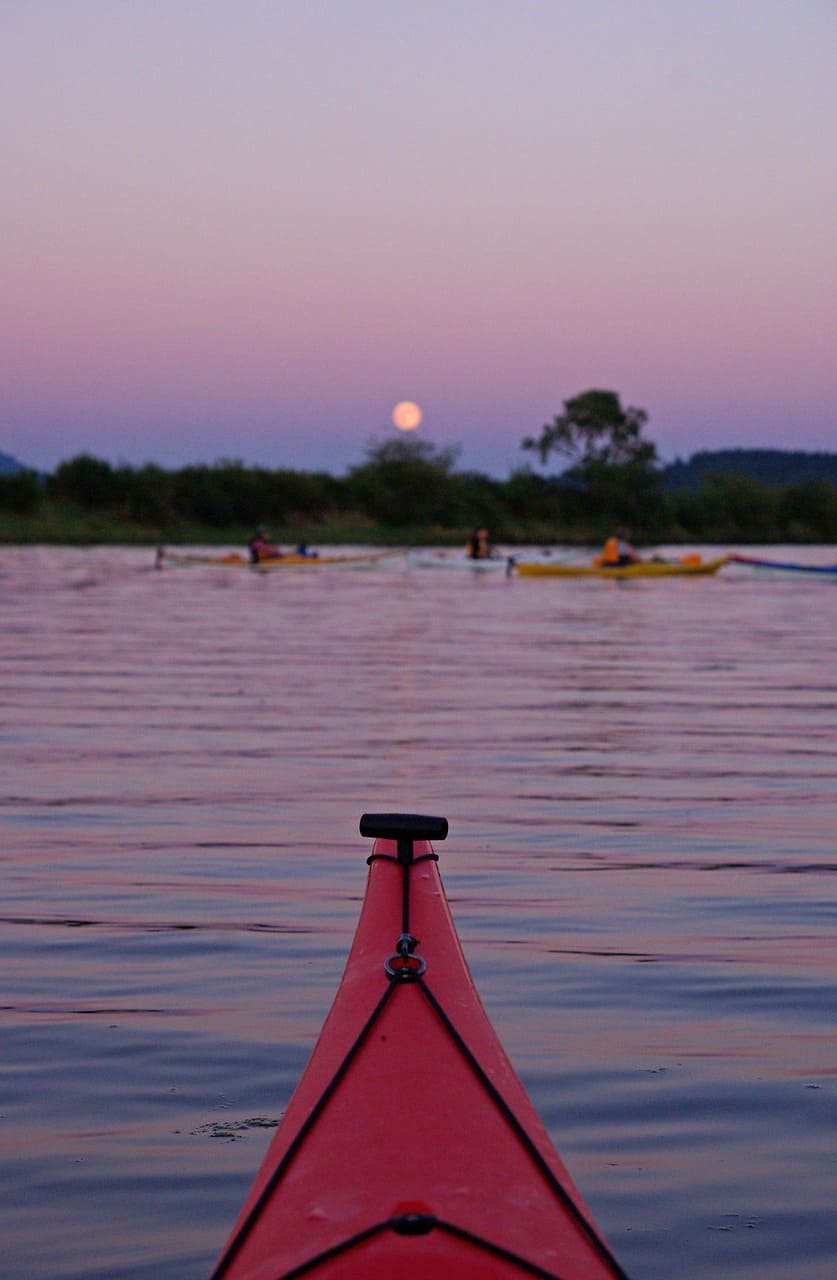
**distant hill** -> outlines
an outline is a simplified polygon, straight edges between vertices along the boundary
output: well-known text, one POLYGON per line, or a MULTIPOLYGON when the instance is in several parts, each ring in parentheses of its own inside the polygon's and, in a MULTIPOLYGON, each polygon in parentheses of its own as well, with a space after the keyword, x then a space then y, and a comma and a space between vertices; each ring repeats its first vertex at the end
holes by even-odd
POLYGON ((738 474, 766 485, 787 486, 817 480, 837 485, 837 453, 792 451, 768 449, 731 449, 698 452, 687 461, 678 460, 663 469, 662 473, 664 488, 668 491, 696 490, 713 474, 738 474))
POLYGON ((0 475, 13 475, 27 469, 24 465, 11 455, 0 452, 0 475))

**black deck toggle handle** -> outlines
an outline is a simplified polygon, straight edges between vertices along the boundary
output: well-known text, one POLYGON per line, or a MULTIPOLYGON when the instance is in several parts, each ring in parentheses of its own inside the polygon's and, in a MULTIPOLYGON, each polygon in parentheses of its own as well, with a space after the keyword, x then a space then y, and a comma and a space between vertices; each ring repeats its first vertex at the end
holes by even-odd
POLYGON ((412 862, 414 840, 444 840, 448 832, 448 823, 445 817, 412 814, 384 813, 370 814, 362 814, 360 821, 360 834, 367 837, 397 840, 398 846, 398 860, 404 865, 412 862))
POLYGON ((360 834, 371 838, 422 840, 444 840, 448 832, 448 820, 443 817, 395 813, 364 813, 360 820, 360 834))

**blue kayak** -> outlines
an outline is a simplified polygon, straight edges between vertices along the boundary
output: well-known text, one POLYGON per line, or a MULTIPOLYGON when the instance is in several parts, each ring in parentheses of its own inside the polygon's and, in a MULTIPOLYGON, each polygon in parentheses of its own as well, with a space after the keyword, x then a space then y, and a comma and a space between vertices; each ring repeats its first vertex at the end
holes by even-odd
POLYGON ((733 554, 728 558, 732 562, 742 564, 755 568, 809 574, 837 576, 837 565, 813 565, 764 559, 738 554, 733 554))

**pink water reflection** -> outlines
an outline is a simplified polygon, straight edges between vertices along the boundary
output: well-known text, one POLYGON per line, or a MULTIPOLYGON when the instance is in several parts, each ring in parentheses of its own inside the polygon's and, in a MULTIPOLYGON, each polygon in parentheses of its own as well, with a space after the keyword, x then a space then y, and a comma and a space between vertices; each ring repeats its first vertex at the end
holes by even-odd
POLYGON ((356 819, 365 808, 445 812, 452 826, 441 864, 464 945, 491 1015, 593 1209, 631 1272, 668 1277, 673 1240, 684 1280, 714 1275, 820 1278, 828 1224, 823 1130, 833 1115, 835 682, 824 660, 837 630, 837 593, 821 582, 769 584, 742 573, 702 581, 613 584, 458 578, 391 567, 331 576, 153 573, 150 551, 7 549, 0 552, 5 623, 0 639, 3 1010, 6 1082, 0 1168, 21 1195, 4 1209, 16 1274, 78 1280, 85 1272, 84 1236, 93 1233, 125 1270, 183 1277, 204 1275, 267 1139, 256 1127, 219 1142, 211 1125, 280 1112, 326 1012, 348 949, 366 876, 356 819), (721 1224, 757 1216, 746 1250, 721 1224), (793 1153, 789 1186, 769 1147, 793 1153))

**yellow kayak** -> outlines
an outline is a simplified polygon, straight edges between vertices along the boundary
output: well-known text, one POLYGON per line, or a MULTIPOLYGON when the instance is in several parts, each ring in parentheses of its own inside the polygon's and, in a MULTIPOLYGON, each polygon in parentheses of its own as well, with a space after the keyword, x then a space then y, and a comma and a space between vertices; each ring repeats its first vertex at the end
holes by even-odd
POLYGON ((277 557, 253 562, 245 555, 234 553, 214 556, 173 552, 159 547, 156 554, 156 568, 162 568, 166 566, 179 567, 247 568, 259 571, 300 567, 311 568, 331 566, 352 566, 361 567, 374 564, 382 560, 402 553, 391 550, 343 555, 302 554, 290 553, 277 557))
POLYGON ((709 575, 716 573, 730 559, 727 555, 708 561, 691 561, 668 562, 649 560, 621 566, 607 566, 563 564, 538 561, 515 561, 516 572, 521 576, 578 578, 583 577, 597 577, 623 579, 659 577, 709 575))

